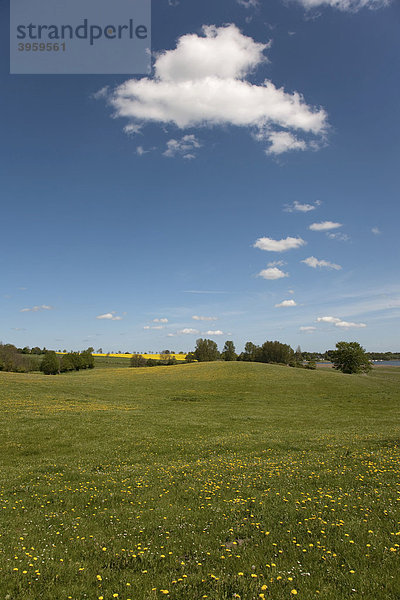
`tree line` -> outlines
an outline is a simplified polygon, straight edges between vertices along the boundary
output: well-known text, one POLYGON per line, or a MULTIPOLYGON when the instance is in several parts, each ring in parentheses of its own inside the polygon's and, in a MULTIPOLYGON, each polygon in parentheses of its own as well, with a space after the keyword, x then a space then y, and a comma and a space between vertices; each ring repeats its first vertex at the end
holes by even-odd
POLYGON ((77 371, 81 369, 90 369, 94 368, 93 348, 89 348, 81 352, 70 352, 60 357, 54 351, 50 351, 45 348, 37 352, 35 348, 28 352, 22 352, 21 349, 11 344, 6 344, 0 343, 0 371, 5 371, 21 373, 25 373, 35 371, 41 371, 45 374, 56 374, 64 372, 77 371))

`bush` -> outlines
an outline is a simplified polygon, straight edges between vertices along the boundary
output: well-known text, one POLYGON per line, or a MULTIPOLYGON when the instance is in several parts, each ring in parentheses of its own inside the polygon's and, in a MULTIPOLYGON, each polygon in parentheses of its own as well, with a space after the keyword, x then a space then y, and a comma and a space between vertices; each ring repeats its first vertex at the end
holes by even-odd
POLYGON ((44 356, 42 360, 40 365, 40 369, 43 373, 48 375, 52 375, 60 373, 60 363, 59 359, 54 351, 47 351, 44 356))
POLYGON ((146 360, 142 355, 138 354, 133 354, 130 360, 130 366, 133 367, 142 367, 146 366, 146 360))

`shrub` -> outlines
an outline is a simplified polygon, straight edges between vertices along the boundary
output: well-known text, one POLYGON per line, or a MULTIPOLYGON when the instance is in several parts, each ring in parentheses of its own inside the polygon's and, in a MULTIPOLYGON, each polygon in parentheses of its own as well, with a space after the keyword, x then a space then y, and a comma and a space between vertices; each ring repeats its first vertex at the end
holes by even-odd
POLYGON ((59 359, 54 351, 47 351, 44 356, 42 360, 40 365, 40 369, 44 374, 51 375, 58 374, 60 371, 60 363, 59 359))
POLYGON ((133 354, 130 360, 130 366, 133 367, 142 367, 146 366, 146 360, 142 355, 138 354, 133 354))

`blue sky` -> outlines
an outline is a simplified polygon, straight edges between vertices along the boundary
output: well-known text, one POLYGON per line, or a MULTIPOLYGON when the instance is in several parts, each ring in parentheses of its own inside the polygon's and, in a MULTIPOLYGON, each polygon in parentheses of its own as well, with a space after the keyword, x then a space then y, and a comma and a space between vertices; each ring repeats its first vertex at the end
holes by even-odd
POLYGON ((340 340, 356 340, 369 350, 400 350, 399 332, 400 298, 398 235, 399 213, 399 103, 400 9, 398 3, 373 0, 302 0, 173 2, 152 0, 152 41, 155 67, 151 76, 49 76, 9 75, 8 12, 3 3, 0 9, 3 46, 1 57, 1 162, 2 168, 0 340, 16 344, 79 349, 89 345, 109 351, 190 351, 198 337, 211 337, 221 346, 231 338, 239 351, 248 339, 257 343, 273 338, 303 349, 324 351, 340 340))

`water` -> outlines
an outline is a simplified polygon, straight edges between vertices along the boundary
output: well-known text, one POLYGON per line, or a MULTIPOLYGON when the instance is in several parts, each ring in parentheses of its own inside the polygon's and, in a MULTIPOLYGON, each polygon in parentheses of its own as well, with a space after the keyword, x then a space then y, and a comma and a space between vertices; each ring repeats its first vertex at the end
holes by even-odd
POLYGON ((388 361, 372 361, 374 365, 381 366, 400 366, 400 360, 392 360, 388 361))

